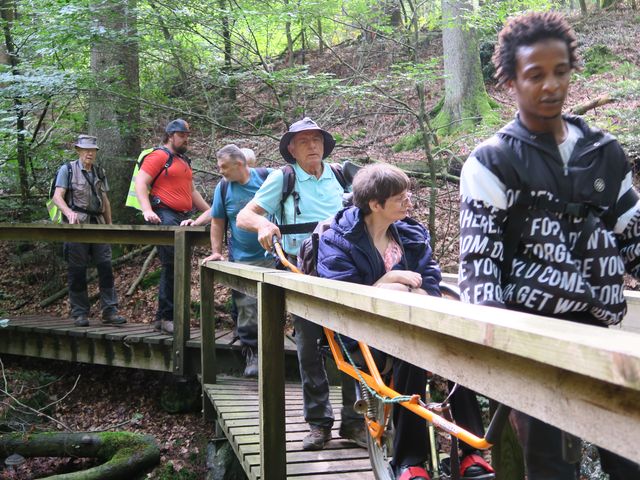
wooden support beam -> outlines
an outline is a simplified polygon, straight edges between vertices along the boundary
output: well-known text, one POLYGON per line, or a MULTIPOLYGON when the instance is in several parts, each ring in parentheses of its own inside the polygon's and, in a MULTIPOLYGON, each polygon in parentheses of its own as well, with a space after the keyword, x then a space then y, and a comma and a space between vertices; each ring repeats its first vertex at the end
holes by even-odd
POLYGON ((174 250, 174 317, 173 321, 174 329, 173 356, 173 372, 177 375, 185 375, 185 359, 186 341, 190 335, 190 299, 191 277, 191 247, 185 226, 175 231, 174 250))
POLYGON ((283 343, 284 331, 284 290, 261 282, 258 286, 258 312, 259 317, 258 328, 259 378, 258 384, 260 403, 260 454, 261 480, 280 480, 286 478, 287 471, 286 462, 286 441, 284 379, 284 347, 283 343))
POLYGON ((214 305, 214 289, 215 275, 214 271, 201 265, 200 270, 200 296, 201 300, 200 309, 200 323, 202 335, 201 340, 202 351, 201 352, 201 379, 203 387, 203 416, 205 420, 210 421, 215 420, 215 412, 209 396, 205 392, 204 385, 209 384, 215 384, 217 372, 215 345, 215 327, 216 321, 214 305))

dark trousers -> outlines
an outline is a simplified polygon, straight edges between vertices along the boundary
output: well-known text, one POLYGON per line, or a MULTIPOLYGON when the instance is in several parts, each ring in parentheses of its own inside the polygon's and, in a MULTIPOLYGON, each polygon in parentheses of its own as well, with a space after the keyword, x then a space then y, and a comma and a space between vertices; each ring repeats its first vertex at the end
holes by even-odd
MULTIPOLYGON (((569 463, 564 460, 562 453, 562 430, 521 412, 512 411, 510 419, 523 450, 528 480, 577 480, 579 476, 579 463, 569 463)), ((601 460, 602 471, 609 474, 610 480, 625 480, 640 479, 640 466, 618 455, 598 447, 601 460)))
MULTIPOLYGON (((511 411, 510 419, 523 451, 528 480, 577 480, 579 473, 579 464, 566 462, 562 454, 562 431, 555 427, 519 411, 511 411)), ((603 471, 609 474, 610 480, 623 480, 640 479, 640 466, 618 455, 598 447, 603 471)), ((565 315, 558 316, 557 318, 594 326, 607 328, 588 314, 580 313, 570 313, 565 315)))
MULTIPOLYGON (((157 248, 158 254, 161 264, 161 272, 158 297, 158 308, 155 319, 157 321, 173 321, 174 305, 173 301, 174 297, 174 246, 159 245, 157 248)), ((187 213, 178 212, 167 208, 157 208, 153 210, 161 218, 161 225, 177 226, 184 220, 188 218, 187 213)))
MULTIPOLYGON (((482 415, 478 401, 475 392, 459 385, 450 399, 452 414, 456 424, 460 426, 469 432, 481 438, 484 436, 484 426, 482 420, 482 415)), ((475 448, 463 442, 459 442, 459 446, 462 452, 463 457, 476 451, 475 448)), ((453 388, 453 382, 449 382, 449 389, 453 388)))
POLYGON ((63 254, 68 263, 68 280, 69 296, 72 317, 83 315, 88 316, 90 312, 90 305, 87 287, 87 268, 93 262, 96 266, 98 274, 101 308, 103 318, 116 313, 118 309, 118 305, 111 262, 111 246, 106 244, 93 244, 68 242, 63 245, 63 254))
MULTIPOLYGON (((324 332, 321 326, 295 315, 292 315, 296 339, 296 345, 303 390, 303 408, 305 420, 308 424, 326 427, 331 427, 334 422, 333 410, 329 398, 329 386, 325 364, 325 359, 319 347, 320 340, 324 338, 324 332)), ((341 419, 343 423, 363 421, 362 417, 352 409, 356 399, 356 386, 355 381, 345 373, 339 372, 342 388, 342 400, 341 419)))
MULTIPOLYGON (((395 406, 393 412, 393 419, 395 431, 394 440, 394 467, 417 465, 424 463, 428 459, 430 447, 426 421, 414 413, 401 406, 395 406)), ((474 392, 459 385, 450 400, 452 411, 456 424, 479 437, 483 437, 484 430, 480 408, 474 392)), ((426 388, 427 378, 426 371, 402 360, 393 358, 393 381, 396 392, 406 395, 420 393, 422 398, 426 388)), ((475 451, 473 447, 461 442, 460 445, 463 456, 475 451)), ((377 357, 376 364, 381 365, 377 357)))
MULTIPOLYGON (((396 405, 393 409, 392 418, 395 431, 393 441, 394 456, 393 467, 420 465, 427 460, 429 451, 429 440, 426 420, 400 405, 396 405)), ((409 395, 419 393, 424 401, 424 393, 426 389, 427 377, 426 371, 402 360, 393 358, 393 380, 394 388, 398 393, 409 395)))

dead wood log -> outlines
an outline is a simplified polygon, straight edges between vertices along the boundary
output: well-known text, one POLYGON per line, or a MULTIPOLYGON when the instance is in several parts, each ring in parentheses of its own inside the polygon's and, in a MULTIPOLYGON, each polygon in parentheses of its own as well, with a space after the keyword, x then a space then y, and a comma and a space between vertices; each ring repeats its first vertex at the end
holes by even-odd
MULTIPOLYGON (((112 268, 115 268, 123 264, 138 255, 146 252, 155 248, 154 246, 148 245, 132 251, 112 261, 112 268)), ((68 293, 68 287, 64 287, 43 300, 39 303, 39 307, 42 308, 47 307, 61 298, 65 297, 68 293)), ((94 272, 87 277, 87 285, 97 279, 97 273, 94 272)))
POLYGON ((154 258, 157 253, 157 249, 158 248, 154 247, 149 254, 144 262, 139 274, 126 293, 126 297, 132 295, 143 279, 150 265, 154 258))
POLYGON ((17 453, 25 457, 89 457, 96 458, 103 463, 95 467, 83 471, 45 477, 49 480, 110 480, 135 478, 143 472, 158 464, 160 459, 160 452, 154 437, 130 432, 90 432, 62 433, 45 432, 33 434, 12 433, 0 435, 0 456, 4 457, 17 453))
POLYGON ((606 94, 592 100, 579 104, 575 106, 571 109, 571 113, 577 115, 581 115, 592 109, 602 106, 606 104, 611 103, 618 99, 607 94, 606 94))

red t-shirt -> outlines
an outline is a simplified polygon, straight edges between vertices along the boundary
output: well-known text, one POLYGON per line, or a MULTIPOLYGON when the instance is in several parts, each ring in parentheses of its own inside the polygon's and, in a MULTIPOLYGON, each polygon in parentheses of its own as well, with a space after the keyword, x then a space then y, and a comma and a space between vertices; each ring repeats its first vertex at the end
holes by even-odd
POLYGON ((172 209, 177 211, 184 212, 190 211, 193 207, 192 194, 192 172, 188 163, 176 154, 171 165, 166 172, 164 166, 168 157, 167 153, 161 150, 156 150, 146 156, 141 166, 141 170, 150 175, 152 179, 158 176, 152 187, 150 194, 160 199, 163 204, 172 209))

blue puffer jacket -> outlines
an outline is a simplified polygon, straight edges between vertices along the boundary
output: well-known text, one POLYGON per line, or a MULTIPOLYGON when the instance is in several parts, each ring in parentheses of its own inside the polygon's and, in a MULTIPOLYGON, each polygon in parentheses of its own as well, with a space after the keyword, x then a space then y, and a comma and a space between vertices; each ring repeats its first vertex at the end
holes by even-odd
MULTIPOLYGON (((363 214, 358 207, 349 207, 337 213, 329 229, 321 235, 318 253, 318 276, 365 285, 372 285, 386 273, 383 260, 366 231, 363 214)), ((439 284, 441 279, 440 269, 432 257, 429 234, 421 224, 408 217, 391 225, 390 229, 394 239, 403 248, 403 258, 393 269, 413 271, 422 274, 422 287, 429 295, 440 296, 439 284)))

